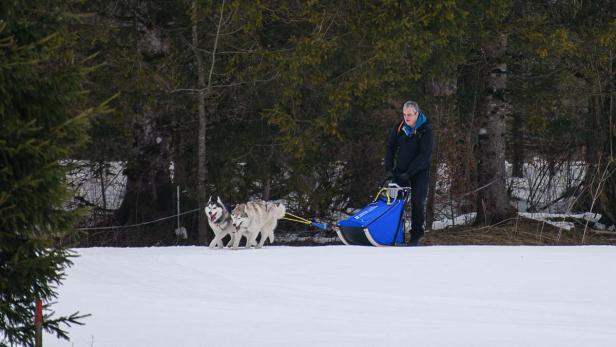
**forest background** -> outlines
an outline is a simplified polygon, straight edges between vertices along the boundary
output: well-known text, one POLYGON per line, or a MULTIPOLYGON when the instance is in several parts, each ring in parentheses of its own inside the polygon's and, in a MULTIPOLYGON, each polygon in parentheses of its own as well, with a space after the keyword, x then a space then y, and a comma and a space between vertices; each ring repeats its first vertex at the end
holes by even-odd
MULTIPOLYGON (((87 142, 63 156, 73 177, 100 183, 98 201, 74 194, 72 205, 90 208, 79 227, 130 226, 176 214, 179 189, 182 212, 202 208, 211 195, 233 204, 252 199, 283 200, 296 214, 330 221, 367 203, 383 181, 384 142, 389 131, 401 121, 401 104, 408 99, 417 101, 433 124, 436 133, 427 214, 431 222, 447 211, 454 215, 477 211, 476 224, 494 224, 512 216, 517 208, 529 212, 547 211, 566 200, 568 210, 598 212, 606 226, 616 224, 614 160, 614 54, 616 46, 616 5, 611 1, 277 1, 126 0, 110 1, 55 1, 55 7, 42 0, 15 5, 4 21, 33 20, 19 32, 53 34, 54 28, 32 18, 45 18, 62 27, 62 57, 56 64, 83 68, 80 99, 71 101, 75 111, 99 106, 89 114, 87 142), (529 185, 533 197, 520 208, 516 201, 516 178, 524 178, 529 164, 542 177, 529 185), (548 195, 558 172, 575 172, 579 175, 569 179, 556 194, 548 195), (109 179, 122 174, 121 199, 110 203, 109 179)), ((87 244, 142 245, 177 243, 174 219, 125 232, 87 232, 87 244)), ((204 244, 211 238, 202 212, 181 216, 190 244, 204 244)), ((2 36, 11 34, 10 24, 2 36)))

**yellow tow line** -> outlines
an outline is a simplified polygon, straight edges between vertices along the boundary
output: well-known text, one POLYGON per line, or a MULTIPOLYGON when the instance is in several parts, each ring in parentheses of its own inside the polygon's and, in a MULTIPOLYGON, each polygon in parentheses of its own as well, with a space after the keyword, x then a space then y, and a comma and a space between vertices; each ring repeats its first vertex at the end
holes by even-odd
MULTIPOLYGON (((313 225, 313 222, 309 220, 299 216, 287 212, 283 218, 282 219, 300 223, 303 224, 309 225, 313 225)), ((385 191, 387 199, 387 203, 389 206, 392 202, 391 198, 389 194, 389 190, 386 188, 382 188, 376 195, 374 202, 376 202, 383 191, 385 191)))
POLYGON ((281 219, 283 219, 300 223, 308 225, 311 225, 312 223, 313 222, 309 220, 290 213, 286 213, 285 215, 286 216, 281 219))

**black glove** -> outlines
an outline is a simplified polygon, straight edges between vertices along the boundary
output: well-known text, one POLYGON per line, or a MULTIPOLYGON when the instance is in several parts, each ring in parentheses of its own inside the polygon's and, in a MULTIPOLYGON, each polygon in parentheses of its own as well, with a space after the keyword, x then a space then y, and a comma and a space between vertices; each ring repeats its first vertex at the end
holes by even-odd
POLYGON ((409 174, 405 172, 397 176, 398 179, 402 181, 406 181, 408 182, 410 178, 409 174))
POLYGON ((394 175, 391 171, 387 171, 385 174, 385 180, 390 181, 394 179, 395 177, 394 175))

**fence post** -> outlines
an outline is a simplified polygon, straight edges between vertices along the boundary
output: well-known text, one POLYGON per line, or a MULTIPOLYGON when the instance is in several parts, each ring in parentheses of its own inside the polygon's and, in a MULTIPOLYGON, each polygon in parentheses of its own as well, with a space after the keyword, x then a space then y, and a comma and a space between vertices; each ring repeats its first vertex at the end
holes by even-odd
POLYGON ((43 309, 42 300, 37 298, 36 303, 35 325, 35 346, 38 347, 42 347, 42 333, 43 313, 43 309))

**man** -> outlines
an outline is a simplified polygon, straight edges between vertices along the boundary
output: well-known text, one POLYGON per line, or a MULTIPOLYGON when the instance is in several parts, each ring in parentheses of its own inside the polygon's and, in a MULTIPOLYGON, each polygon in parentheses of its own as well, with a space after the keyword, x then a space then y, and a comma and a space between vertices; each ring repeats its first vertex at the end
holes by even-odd
POLYGON ((424 233, 424 205, 427 194, 429 178, 429 170, 433 144, 433 138, 432 127, 424 113, 420 109, 417 103, 413 101, 406 101, 403 106, 403 120, 392 130, 387 141, 385 161, 386 177, 401 186, 411 187, 411 210, 412 226, 410 242, 410 246, 417 246, 424 233))

